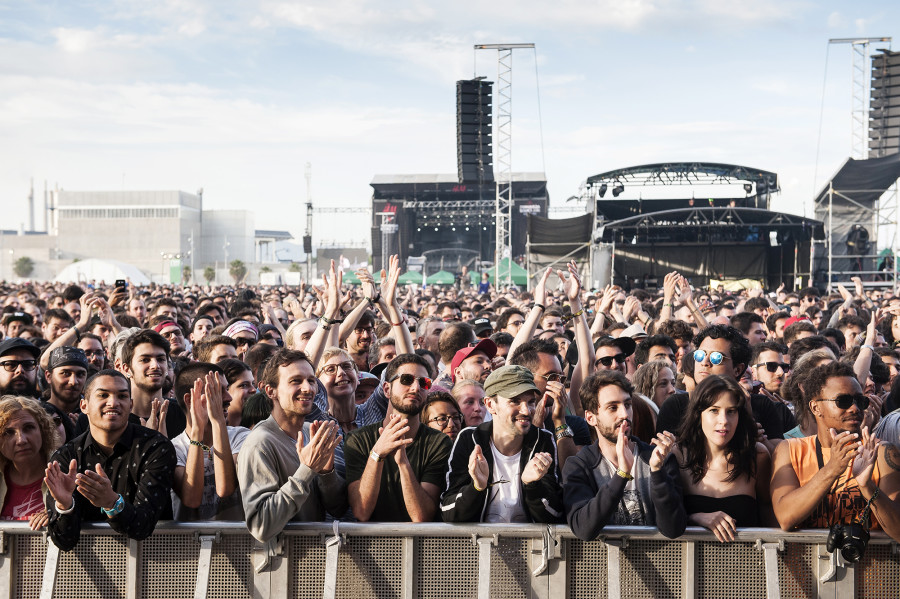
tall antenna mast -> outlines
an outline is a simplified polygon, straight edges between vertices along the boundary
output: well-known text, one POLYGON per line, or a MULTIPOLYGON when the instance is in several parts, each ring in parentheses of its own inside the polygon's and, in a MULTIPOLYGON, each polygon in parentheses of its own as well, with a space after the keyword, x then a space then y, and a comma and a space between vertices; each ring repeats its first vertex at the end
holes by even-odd
POLYGON ((512 52, 516 49, 534 49, 534 43, 518 43, 516 44, 480 44, 474 46, 475 50, 494 49, 498 51, 498 71, 497 98, 495 116, 497 136, 497 143, 495 147, 495 176, 496 186, 495 219, 495 284, 500 285, 500 262, 504 256, 510 260, 503 281, 506 285, 512 284, 512 247, 511 224, 513 206, 512 187, 512 146, 511 142, 512 124, 511 103, 512 81, 512 52))
POLYGON ((312 234, 313 222, 313 208, 311 192, 311 163, 307 162, 305 166, 306 192, 306 207, 307 211, 306 228, 303 241, 304 251, 306 253, 307 269, 307 281, 310 281, 311 277, 312 234))

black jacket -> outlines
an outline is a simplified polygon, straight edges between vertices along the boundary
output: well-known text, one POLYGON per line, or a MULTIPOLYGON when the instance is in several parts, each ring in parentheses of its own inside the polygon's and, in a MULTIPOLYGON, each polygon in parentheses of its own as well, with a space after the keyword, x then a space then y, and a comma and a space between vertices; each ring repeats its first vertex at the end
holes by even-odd
MULTIPOLYGON (((476 444, 480 445, 489 467, 489 482, 492 478, 494 465, 491 443, 493 421, 488 421, 478 426, 464 429, 459 433, 450 454, 447 478, 447 491, 442 495, 441 506, 442 519, 446 522, 482 522, 487 512, 489 487, 481 491, 476 490, 468 470, 469 458, 476 444)), ((562 491, 557 475, 557 467, 553 466, 540 480, 523 485, 519 480, 524 509, 531 522, 550 523, 564 523, 562 491)), ((552 434, 548 431, 532 426, 524 438, 519 467, 520 475, 535 453, 542 452, 549 453, 556 464, 556 446, 552 434)))

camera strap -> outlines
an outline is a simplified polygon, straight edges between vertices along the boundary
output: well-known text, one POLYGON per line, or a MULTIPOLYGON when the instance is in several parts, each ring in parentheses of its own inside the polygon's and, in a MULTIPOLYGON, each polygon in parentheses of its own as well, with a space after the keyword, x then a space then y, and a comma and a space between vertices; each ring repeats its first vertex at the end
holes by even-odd
MULTIPOLYGON (((815 449, 818 466, 820 471, 824 469, 824 460, 821 443, 816 435, 815 440, 815 449)), ((834 494, 839 484, 840 477, 834 481, 826 496, 834 494)), ((833 516, 829 520, 829 528, 835 524, 835 519, 839 519, 838 509, 831 515, 833 516)))

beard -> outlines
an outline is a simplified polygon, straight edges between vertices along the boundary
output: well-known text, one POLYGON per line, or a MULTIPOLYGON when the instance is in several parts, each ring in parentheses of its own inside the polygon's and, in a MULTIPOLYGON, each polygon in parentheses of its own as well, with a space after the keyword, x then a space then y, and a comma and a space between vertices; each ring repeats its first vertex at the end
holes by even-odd
POLYGON ((609 428, 600 426, 598 431, 605 439, 614 444, 618 442, 618 430, 622 425, 627 423, 629 430, 629 436, 633 428, 632 421, 629 419, 622 419, 617 421, 613 427, 609 428))
POLYGON ((36 380, 31 380, 23 376, 19 377, 15 377, 8 382, 7 385, 0 387, 0 396, 5 395, 15 395, 31 397, 38 397, 36 384, 36 380))
POLYGON ((417 397, 415 401, 406 400, 404 395, 396 396, 392 395, 390 401, 392 407, 395 411, 409 417, 420 413, 423 402, 417 397))

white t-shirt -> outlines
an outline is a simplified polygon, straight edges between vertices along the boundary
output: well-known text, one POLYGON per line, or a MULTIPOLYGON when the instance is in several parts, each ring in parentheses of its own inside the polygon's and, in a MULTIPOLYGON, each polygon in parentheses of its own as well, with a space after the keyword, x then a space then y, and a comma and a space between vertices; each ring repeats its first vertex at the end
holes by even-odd
POLYGON ((519 469, 521 451, 511 456, 506 456, 500 453, 491 441, 491 449, 494 461, 491 485, 488 490, 489 496, 485 521, 492 523, 528 523, 521 494, 521 483, 519 469))
MULTIPOLYGON (((228 498, 219 498, 216 493, 215 486, 214 461, 210 457, 209 453, 204 451, 204 485, 202 502, 200 508, 189 508, 183 505, 173 489, 172 494, 174 519, 180 521, 215 520, 244 520, 239 488, 228 498)), ((190 445, 190 439, 187 430, 171 440, 176 452, 176 466, 186 467, 187 456, 190 445)), ((237 454, 250 432, 248 428, 227 426, 227 430, 232 454, 237 454)))

